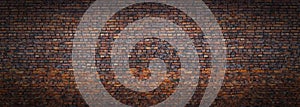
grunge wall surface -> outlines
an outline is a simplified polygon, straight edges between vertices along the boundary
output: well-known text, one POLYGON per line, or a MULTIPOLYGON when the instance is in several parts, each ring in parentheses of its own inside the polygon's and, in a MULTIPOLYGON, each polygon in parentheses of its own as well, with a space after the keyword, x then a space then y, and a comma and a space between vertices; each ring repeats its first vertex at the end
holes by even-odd
MULTIPOLYGON (((212 106, 300 106, 300 22, 300 2, 297 0, 291 0, 287 1, 283 0, 246 0, 248 1, 232 0, 213 1, 203 0, 215 16, 222 29, 227 47, 227 69, 222 88, 212 106)), ((72 41, 74 34, 82 16, 93 1, 83 0, 46 1, 30 0, 1 0, 0 5, 0 106, 88 106, 76 88, 72 65, 72 41)), ((199 105, 204 90, 201 84, 205 84, 205 82, 199 82, 199 88, 187 106, 194 106, 199 105)), ((207 79, 211 68, 208 66, 201 70, 204 75, 200 75, 200 79, 207 79)), ((209 49, 204 48, 203 52, 209 52, 209 49)), ((204 55, 203 58, 210 57, 204 55)))

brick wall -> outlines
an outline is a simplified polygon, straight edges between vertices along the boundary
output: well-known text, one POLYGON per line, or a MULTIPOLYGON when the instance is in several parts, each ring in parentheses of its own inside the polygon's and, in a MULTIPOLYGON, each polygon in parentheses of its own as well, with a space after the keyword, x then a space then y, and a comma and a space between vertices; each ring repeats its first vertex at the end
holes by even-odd
MULTIPOLYGON (((235 1, 230 0, 216 1, 211 1, 203 0, 212 11, 221 27, 226 40, 227 52, 227 69, 222 88, 212 106, 300 106, 300 61, 299 57, 300 53, 300 22, 299 18, 300 6, 300 2, 296 0, 285 1, 275 0, 267 0, 263 1, 259 0, 235 1)), ((0 82, 0 105, 7 106, 79 106, 88 106, 76 88, 76 84, 71 63, 72 49, 72 40, 77 27, 83 14, 93 2, 87 0, 41 1, 25 0, 21 1, 7 0, 4 0, 0 2, 0 82)), ((198 88, 188 105, 194 106, 200 103, 209 75, 211 67, 204 64, 200 78, 198 88)), ((135 103, 134 106, 144 106, 133 101, 122 101, 122 103, 135 103)), ((203 50, 209 50, 204 47, 203 50)))

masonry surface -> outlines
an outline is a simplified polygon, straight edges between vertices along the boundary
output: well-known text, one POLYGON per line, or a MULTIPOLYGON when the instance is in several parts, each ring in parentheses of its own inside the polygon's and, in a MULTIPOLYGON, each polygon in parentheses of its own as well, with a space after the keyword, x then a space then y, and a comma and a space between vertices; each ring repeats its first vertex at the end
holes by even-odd
MULTIPOLYGON (((211 10, 222 29, 227 47, 227 68, 222 88, 212 106, 300 106, 300 19, 300 2, 296 0, 285 1, 273 0, 258 0, 236 1, 229 0, 215 1, 203 0, 211 10)), ((83 14, 94 1, 84 0, 60 0, 54 1, 25 0, 21 1, 13 0, 1 0, 0 6, 0 106, 88 106, 77 89, 72 66, 72 40, 77 27, 83 14)), ((173 80, 174 84, 166 85, 167 89, 158 91, 159 98, 154 95, 144 96, 142 92, 137 94, 144 97, 140 100, 128 100, 124 99, 129 92, 111 88, 110 93, 115 94, 116 99, 125 104, 137 106, 146 106, 160 102, 169 96, 174 91, 172 87, 176 87, 176 76, 178 76, 175 71, 180 68, 176 52, 171 45, 164 41, 154 38, 150 38, 140 41, 131 54, 131 60, 144 60, 142 55, 147 56, 146 62, 166 53, 161 52, 156 56, 150 53, 142 53, 144 49, 149 51, 163 50, 167 53, 171 53, 170 57, 163 59, 175 66, 170 72, 174 71, 173 80)), ((187 106, 194 106, 199 105, 209 78, 210 70, 210 50, 206 47, 207 43, 201 38, 195 38, 200 40, 199 44, 195 47, 199 50, 200 65, 202 66, 200 78, 197 90, 187 106)), ((140 63, 131 63, 132 75, 141 79, 147 79, 151 74, 147 66, 140 63)), ((178 20, 176 24, 187 25, 191 25, 182 28, 188 32, 193 32, 202 33, 200 29, 193 25, 193 21, 188 19, 184 14, 181 18, 172 20, 178 20)), ((173 10, 167 13, 155 15, 172 19, 171 14, 182 14, 173 10)), ((129 14, 131 10, 144 11, 150 11, 136 8, 131 8, 126 12, 120 12, 120 16, 129 14)), ((123 27, 121 26, 110 27, 108 31, 119 30, 123 27)), ((116 86, 119 84, 111 84, 109 82, 102 82, 109 86, 116 86)), ((128 18, 137 19, 140 15, 133 15, 128 18)), ((123 19, 116 17, 120 23, 124 22, 126 18, 123 19)), ((99 52, 107 49, 100 46, 99 52)), ((115 23, 111 21, 112 26, 115 23)), ((173 81, 164 81, 167 83, 173 81)))

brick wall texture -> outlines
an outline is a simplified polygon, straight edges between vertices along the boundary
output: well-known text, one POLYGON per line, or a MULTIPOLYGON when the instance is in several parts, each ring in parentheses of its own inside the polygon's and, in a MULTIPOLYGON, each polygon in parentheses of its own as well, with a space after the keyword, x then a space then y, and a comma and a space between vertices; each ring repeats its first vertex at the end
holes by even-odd
MULTIPOLYGON (((225 107, 230 106, 300 106, 300 12, 300 0, 204 0, 205 3, 211 10, 222 29, 227 47, 227 62, 226 71, 223 84, 217 97, 211 106, 220 106, 225 107)), ((84 13, 94 1, 84 0, 0 0, 0 7, 0 106, 88 106, 76 86, 73 68, 72 67, 72 40, 77 27, 84 13)), ((172 17, 172 14, 178 15, 183 14, 172 7, 168 8, 171 11, 163 11, 164 7, 154 4, 146 4, 142 6, 130 7, 126 10, 117 14, 110 20, 118 19, 118 22, 108 22, 108 25, 119 25, 110 28, 107 32, 113 32, 124 29, 125 25, 139 19, 144 16, 162 17, 171 20, 188 32, 192 32, 203 33, 188 16, 181 15, 178 19, 172 17), (130 11, 151 12, 153 7, 157 9, 156 13, 150 14, 130 13, 130 11)), ((107 87, 118 87, 108 90, 116 99, 125 104, 135 106, 148 106, 157 104, 167 98, 174 91, 172 87, 176 87, 176 82, 169 87, 170 89, 162 90, 158 90, 157 93, 146 93, 145 97, 143 93, 127 94, 132 91, 121 88, 116 84, 111 84, 107 81, 115 81, 109 79, 101 82, 107 87), (131 100, 128 96, 132 96, 131 100)), ((165 54, 158 52, 157 56, 150 56, 154 53, 141 53, 146 49, 156 51, 162 50, 175 53, 164 59, 176 67, 172 69, 175 73, 173 78, 181 75, 176 75, 178 60, 175 49, 168 43, 157 38, 151 38, 140 41, 131 54, 131 60, 143 60, 142 55, 149 55, 150 59, 165 54), (152 43, 155 45, 148 45, 152 43)), ((201 72, 199 83, 193 96, 186 106, 195 106, 199 105, 205 89, 207 85, 211 67, 210 64, 211 54, 202 37, 195 38, 200 41, 196 48, 200 50, 201 72)), ((145 65, 138 63, 130 63, 132 74, 141 79, 147 79, 149 75, 149 71, 145 65)), ((99 53, 104 50, 108 50, 109 46, 101 46, 97 48, 99 53)), ((110 41, 99 38, 100 43, 104 41, 110 41)), ((98 61, 103 59, 95 57, 98 61)), ((101 69, 101 64, 97 64, 101 69)), ((108 68, 111 66, 106 66, 103 68, 108 68)))

